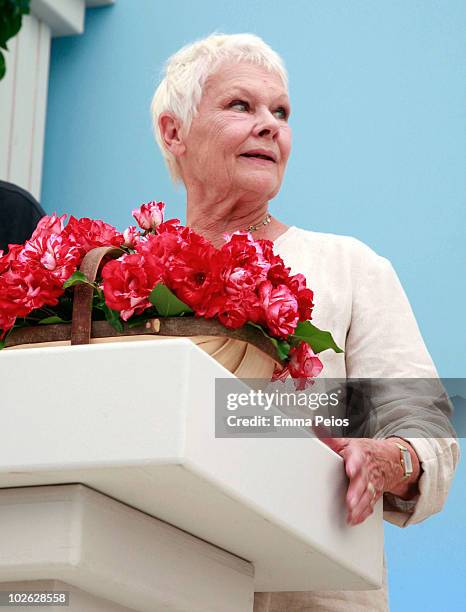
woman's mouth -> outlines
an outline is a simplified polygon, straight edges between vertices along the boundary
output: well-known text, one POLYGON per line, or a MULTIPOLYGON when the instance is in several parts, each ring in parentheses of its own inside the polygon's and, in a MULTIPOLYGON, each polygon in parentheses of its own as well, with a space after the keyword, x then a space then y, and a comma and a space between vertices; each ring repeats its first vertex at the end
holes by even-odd
POLYGON ((248 153, 244 154, 241 154, 240 157, 242 157, 249 160, 249 161, 263 165, 276 164, 275 160, 271 157, 264 154, 254 153, 248 153))

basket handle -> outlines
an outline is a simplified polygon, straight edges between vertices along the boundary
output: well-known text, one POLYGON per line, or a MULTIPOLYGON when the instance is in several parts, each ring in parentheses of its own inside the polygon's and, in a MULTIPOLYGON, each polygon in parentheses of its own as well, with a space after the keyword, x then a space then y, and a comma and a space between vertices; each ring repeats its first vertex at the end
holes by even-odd
MULTIPOLYGON (((91 337, 92 313, 93 287, 86 283, 80 283, 74 287, 71 333, 71 344, 76 345, 89 344, 91 337)), ((105 247, 98 247, 91 250, 85 255, 80 266, 79 270, 86 275, 87 279, 91 282, 95 281, 103 260, 108 254, 116 258, 124 253, 122 249, 112 246, 105 247)))

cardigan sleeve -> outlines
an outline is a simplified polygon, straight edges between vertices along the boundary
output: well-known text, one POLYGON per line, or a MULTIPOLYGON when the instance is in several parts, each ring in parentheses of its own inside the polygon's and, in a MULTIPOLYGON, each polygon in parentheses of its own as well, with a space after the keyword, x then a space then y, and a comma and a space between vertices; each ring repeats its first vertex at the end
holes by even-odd
POLYGON ((369 247, 355 240, 352 267, 352 281, 353 291, 351 321, 346 340, 345 351, 347 378, 375 378, 374 391, 371 395, 373 436, 379 438, 398 436, 408 441, 417 453, 421 466, 421 475, 418 483, 419 493, 415 499, 406 501, 389 494, 384 495, 384 519, 403 527, 420 521, 441 510, 445 502, 459 457, 459 445, 450 420, 451 406, 423 340, 407 297, 390 262, 372 251, 369 247))

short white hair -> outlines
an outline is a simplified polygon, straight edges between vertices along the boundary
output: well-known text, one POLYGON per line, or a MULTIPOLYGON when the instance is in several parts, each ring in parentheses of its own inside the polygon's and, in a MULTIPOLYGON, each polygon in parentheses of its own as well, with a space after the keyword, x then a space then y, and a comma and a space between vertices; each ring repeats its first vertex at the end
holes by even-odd
POLYGON ((151 111, 154 133, 174 183, 182 181, 176 157, 166 148, 159 128, 158 119, 161 113, 168 111, 174 113, 181 122, 183 135, 188 133, 193 119, 197 112, 206 80, 217 70, 221 63, 232 60, 249 62, 261 66, 279 75, 288 91, 288 75, 282 58, 258 36, 248 33, 230 35, 218 33, 214 33, 205 38, 184 46, 167 60, 161 81, 156 90, 152 100, 151 111))

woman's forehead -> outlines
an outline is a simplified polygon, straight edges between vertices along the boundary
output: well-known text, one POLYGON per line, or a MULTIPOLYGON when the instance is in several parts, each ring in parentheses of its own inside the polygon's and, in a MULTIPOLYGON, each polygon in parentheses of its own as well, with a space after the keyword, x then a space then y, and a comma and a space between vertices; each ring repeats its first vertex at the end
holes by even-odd
POLYGON ((204 95, 212 96, 225 95, 236 92, 245 94, 257 91, 270 93, 277 97, 281 96, 288 99, 288 92, 279 74, 271 71, 264 67, 245 62, 240 63, 226 63, 221 65, 206 81, 203 92, 204 95))

